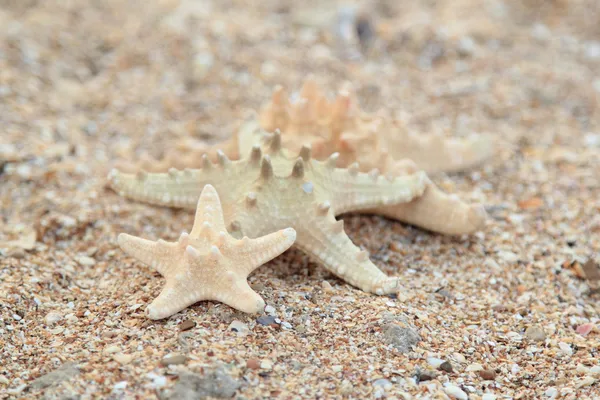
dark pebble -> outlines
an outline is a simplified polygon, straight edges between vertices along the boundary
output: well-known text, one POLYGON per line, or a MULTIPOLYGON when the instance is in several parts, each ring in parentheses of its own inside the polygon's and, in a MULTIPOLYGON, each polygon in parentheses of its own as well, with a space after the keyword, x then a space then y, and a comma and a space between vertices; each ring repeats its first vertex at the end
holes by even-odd
POLYGON ((451 363, 448 361, 444 361, 439 367, 439 369, 444 371, 448 373, 452 373, 453 372, 453 368, 451 363))
POLYGON ((264 326, 275 325, 277 325, 275 319, 277 318, 273 316, 261 316, 257 318, 256 322, 264 326))
POLYGON ((184 320, 179 326, 179 330, 182 331, 186 331, 191 329, 195 327, 196 325, 196 323, 194 321, 190 320, 184 320))

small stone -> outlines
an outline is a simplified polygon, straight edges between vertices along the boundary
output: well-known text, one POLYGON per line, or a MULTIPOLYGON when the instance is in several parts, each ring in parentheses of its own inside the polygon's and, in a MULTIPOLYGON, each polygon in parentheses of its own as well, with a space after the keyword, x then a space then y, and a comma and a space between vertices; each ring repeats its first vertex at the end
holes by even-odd
POLYGON ((461 400, 468 400, 468 396, 463 390, 456 386, 452 384, 450 384, 444 387, 444 389, 445 393, 450 397, 454 399, 461 400))
POLYGON ((558 391, 556 388, 552 387, 549 387, 544 393, 545 396, 550 398, 552 399, 557 397, 558 395, 558 391))
POLYGON ((457 48, 459 55, 466 57, 474 54, 476 48, 475 41, 469 36, 465 36, 460 39, 458 44, 458 48, 457 48))
POLYGON ((600 376, 600 365, 596 365, 596 366, 591 367, 588 372, 589 374, 597 376, 600 376))
POLYGON ((88 256, 80 256, 76 259, 79 264, 83 266, 89 266, 87 267, 93 266, 96 264, 96 260, 88 256))
POLYGON ((230 330, 238 333, 238 336, 244 336, 248 334, 249 330, 248 326, 244 323, 238 320, 233 320, 235 321, 232 321, 228 328, 230 330))
POLYGON ((261 360, 260 367, 261 369, 270 370, 272 369, 273 365, 273 363, 269 360, 263 360, 262 362, 261 360))
POLYGON ((292 325, 288 322, 284 321, 282 323, 281 321, 281 326, 286 329, 292 329, 292 325))
POLYGON ((190 320, 184 320, 179 326, 179 330, 183 332, 191 329, 195 327, 196 325, 196 323, 194 321, 190 320))
POLYGON ((169 354, 167 355, 161 359, 160 364, 163 366, 174 365, 178 365, 185 364, 187 361, 187 357, 181 354, 169 354))
POLYGON ((72 363, 66 363, 62 365, 62 366, 55 370, 39 377, 32 382, 29 386, 33 389, 37 390, 40 389, 44 389, 52 385, 57 384, 61 382, 69 379, 77 375, 79 371, 76 365, 72 363))
POLYGON ((260 364, 258 360, 254 359, 248 359, 246 363, 246 367, 253 370, 256 370, 260 368, 260 364))
POLYGON ((160 398, 168 400, 191 399, 200 399, 208 397, 217 398, 232 398, 240 385, 238 381, 233 379, 221 365, 213 370, 209 370, 203 375, 201 375, 185 371, 179 372, 179 380, 171 389, 163 391, 160 398))
POLYGON ((256 319, 257 324, 258 323, 264 326, 276 325, 276 318, 273 316, 261 316, 256 319))
POLYGON ((13 314, 12 316, 14 320, 15 319, 17 321, 23 320, 22 319, 22 317, 21 316, 17 314, 13 314))
POLYGON ((453 372, 453 368, 451 363, 448 361, 444 361, 439 367, 439 369, 444 371, 448 373, 452 373, 453 372))
POLYGON ((428 359, 427 357, 427 363, 432 367, 436 369, 438 369, 439 368, 441 364, 443 364, 445 360, 433 357, 429 357, 428 359))
POLYGON ((269 305, 267 305, 264 310, 267 314, 274 315, 275 315, 276 311, 276 310, 273 306, 269 305))
POLYGON ((334 291, 332 286, 331 285, 328 281, 322 281, 322 288, 324 292, 329 293, 333 292, 334 291))
POLYGON ((103 351, 104 354, 112 354, 117 353, 121 350, 119 346, 115 345, 113 345, 111 346, 105 347, 103 351))
POLYGON ((483 366, 481 364, 475 363, 467 366, 465 370, 468 372, 478 372, 483 370, 483 366))
POLYGON ((571 346, 564 342, 559 342, 558 346, 562 353, 568 356, 571 356, 573 353, 571 346))
POLYGON ((491 393, 486 393, 482 395, 481 400, 495 400, 497 399, 496 395, 495 395, 491 393))
POLYGON ((436 378, 438 374, 434 371, 430 370, 417 370, 416 377, 417 382, 423 382, 432 380, 436 378))
POLYGON ((576 382, 575 384, 576 388, 581 388, 593 385, 595 382, 596 384, 597 379, 590 376, 587 376, 582 379, 576 382))
POLYGON ((546 339, 546 335, 544 331, 540 326, 537 325, 533 325, 526 329, 525 336, 526 338, 533 341, 543 341, 546 339))
POLYGON ((585 323, 577 327, 576 330, 577 333, 583 336, 587 336, 593 329, 594 328, 594 324, 589 323, 585 323))
POLYGON ((50 312, 46 315, 45 320, 46 324, 49 325, 49 326, 54 324, 62 319, 62 315, 58 313, 54 312, 50 312))
POLYGON ((3 375, 0 375, 0 384, 3 384, 8 385, 10 381, 3 375))
POLYGON ((479 374, 482 379, 487 380, 495 380, 496 376, 496 372, 494 370, 490 369, 484 369, 480 371, 479 370, 479 374))
POLYGON ((333 372, 335 373, 340 372, 344 369, 343 368, 341 365, 334 365, 331 367, 333 372))
POLYGON ((113 359, 119 363, 124 365, 129 363, 133 360, 133 356, 128 354, 118 353, 113 356, 113 359))
POLYGON ((385 343, 393 346, 402 353, 407 353, 411 351, 412 347, 416 345, 421 340, 419 334, 413 329, 409 327, 405 327, 395 324, 390 323, 385 326, 383 330, 385 343))
POLYGON ((388 379, 382 378, 374 381, 373 384, 374 387, 380 387, 384 389, 385 390, 391 389, 393 385, 392 384, 388 379))

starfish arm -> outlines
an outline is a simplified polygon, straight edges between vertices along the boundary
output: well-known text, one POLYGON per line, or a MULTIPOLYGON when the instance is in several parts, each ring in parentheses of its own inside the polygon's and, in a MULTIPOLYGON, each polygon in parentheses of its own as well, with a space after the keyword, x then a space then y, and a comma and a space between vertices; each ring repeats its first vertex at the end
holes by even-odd
POLYGON ((318 185, 326 192, 330 193, 331 207, 337 215, 347 212, 358 211, 379 206, 409 202, 423 193, 428 180, 426 174, 421 171, 411 175, 393 177, 391 180, 374 172, 369 174, 357 172, 353 168, 347 169, 339 169, 335 168, 328 174, 324 174, 317 178, 318 185))
POLYGON ((171 243, 160 240, 156 242, 129 235, 121 232, 118 237, 118 243, 122 250, 139 261, 156 269, 160 274, 164 276, 166 271, 175 258, 179 257, 181 250, 177 243, 171 243))
POLYGON ((398 288, 398 278, 389 277, 371 262, 366 251, 362 251, 352 242, 343 229, 343 221, 336 221, 331 212, 327 216, 310 221, 310 226, 298 231, 298 235, 295 245, 320 263, 328 270, 340 278, 364 291, 381 295, 395 292, 398 288))
POLYGON ((422 196, 407 203, 380 207, 368 210, 367 212, 381 215, 436 232, 451 235, 470 234, 483 228, 487 217, 484 207, 480 204, 469 204, 462 201, 455 195, 449 195, 443 192, 431 183, 422 196))
POLYGON ((389 134, 387 146, 393 158, 397 159, 408 158, 413 160, 417 165, 428 173, 451 172, 462 171, 473 167, 492 157, 495 151, 495 142, 489 135, 472 135, 466 138, 447 138, 437 134, 421 136, 410 134, 403 134, 394 139, 389 134))
POLYGON ((124 173, 114 169, 109 173, 108 179, 110 186, 121 195, 140 201, 157 205, 195 209, 197 205, 197 201, 203 187, 208 184, 214 185, 220 193, 231 195, 239 191, 240 182, 249 182, 253 165, 251 161, 230 161, 223 153, 219 152, 219 163, 215 165, 209 161, 208 156, 203 156, 203 169, 188 169, 181 171, 172 169, 167 173, 153 173, 139 172, 135 174, 124 173))
POLYGON ((264 309, 265 303, 261 296, 252 289, 247 282, 246 278, 238 277, 230 273, 226 278, 226 286, 217 292, 213 293, 212 298, 229 306, 240 311, 251 314, 261 313, 264 309))
POLYGON ((247 274, 281 254, 292 246, 296 238, 296 231, 290 227, 255 239, 250 239, 247 237, 234 241, 232 245, 229 249, 224 249, 224 255, 230 257, 247 274))
POLYGON ((198 200, 194 223, 190 236, 197 237, 201 232, 207 226, 217 231, 226 231, 224 220, 223 211, 219 196, 215 188, 208 183, 202 190, 198 200))
POLYGON ((159 295, 146 309, 146 313, 149 318, 154 320, 166 318, 178 312, 199 301, 210 299, 209 292, 206 287, 192 287, 190 281, 186 281, 178 277, 167 279, 167 282, 159 295))

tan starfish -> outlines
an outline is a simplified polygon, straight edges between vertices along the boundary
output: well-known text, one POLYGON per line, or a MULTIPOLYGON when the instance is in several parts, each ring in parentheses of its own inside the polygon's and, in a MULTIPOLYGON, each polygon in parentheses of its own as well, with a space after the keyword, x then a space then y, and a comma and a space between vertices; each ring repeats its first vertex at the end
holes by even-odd
POLYGON ((253 239, 245 238, 238 240, 229 235, 226 230, 223 215, 223 211, 218 194, 213 186, 207 184, 202 190, 198 201, 194 224, 190 234, 183 232, 177 242, 167 242, 160 239, 156 242, 124 234, 119 234, 118 243, 125 252, 144 263, 152 266, 166 278, 166 285, 160 294, 148 307, 146 311, 150 319, 166 318, 199 301, 208 300, 216 300, 246 313, 257 313, 264 309, 265 304, 262 298, 250 288, 247 282, 247 276, 258 267, 284 252, 292 245, 296 237, 295 229, 288 228, 253 239))
POLYGON ((385 205, 397 204, 410 201, 423 193, 427 180, 426 173, 420 172, 398 177, 384 177, 373 171, 368 174, 359 172, 356 166, 346 169, 336 168, 337 154, 332 155, 327 161, 318 161, 310 157, 310 147, 302 147, 298 157, 291 157, 281 146, 281 135, 275 134, 270 142, 265 156, 259 145, 253 146, 249 156, 236 161, 230 161, 223 152, 218 152, 218 164, 214 165, 204 156, 202 169, 180 171, 172 169, 167 173, 149 173, 127 174, 113 170, 109 176, 110 185, 121 194, 138 200, 160 205, 192 208, 203 185, 211 184, 216 187, 222 198, 225 219, 232 234, 256 237, 290 226, 298 232, 295 246, 306 252, 332 273, 365 291, 379 294, 390 293, 397 289, 397 278, 389 278, 371 262, 366 251, 360 251, 351 241, 344 231, 342 221, 336 221, 335 216, 344 212, 359 211, 385 205))
POLYGON ((313 78, 308 77, 294 102, 290 100, 281 85, 274 90, 271 101, 262 107, 259 117, 261 127, 269 132, 279 129, 284 133, 284 145, 293 148, 301 143, 311 143, 316 158, 324 157, 332 151, 338 151, 353 162, 376 164, 379 169, 382 162, 392 163, 396 160, 411 159, 422 169, 429 173, 462 171, 479 164, 492 156, 494 151, 494 143, 490 137, 485 135, 472 135, 466 139, 448 138, 439 134, 421 135, 409 131, 405 122, 397 119, 368 114, 360 110, 356 97, 350 84, 346 85, 330 103, 313 78), (374 154, 378 156, 373 162, 372 158, 374 154), (300 136, 301 141, 293 137, 300 136))

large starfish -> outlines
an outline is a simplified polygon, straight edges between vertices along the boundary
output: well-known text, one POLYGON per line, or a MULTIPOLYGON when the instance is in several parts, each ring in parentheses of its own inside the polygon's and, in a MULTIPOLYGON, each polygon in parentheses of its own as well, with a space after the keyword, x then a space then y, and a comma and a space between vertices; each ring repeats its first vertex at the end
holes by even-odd
POLYGON ((161 319, 170 316, 196 302, 206 300, 216 300, 246 313, 257 313, 264 309, 265 304, 262 298, 250 288, 247 282, 247 276, 258 267, 284 252, 292 245, 296 237, 294 229, 288 228, 254 239, 244 238, 238 241, 227 233, 223 217, 223 211, 218 194, 213 186, 205 185, 198 201, 194 224, 190 234, 183 232, 177 242, 151 241, 121 233, 118 238, 119 245, 129 255, 154 268, 166 278, 166 284, 160 295, 146 308, 147 315, 152 319, 161 319))
POLYGON ((366 251, 362 251, 354 245, 344 231, 342 221, 336 221, 335 216, 345 212, 365 210, 380 206, 409 202, 423 193, 427 182, 426 174, 422 172, 397 177, 383 176, 374 171, 368 174, 359 172, 357 165, 347 169, 336 168, 337 154, 322 162, 311 158, 309 147, 303 147, 297 158, 290 156, 281 146, 281 136, 275 133, 264 156, 260 145, 253 146, 249 156, 236 161, 229 160, 223 152, 218 152, 218 164, 214 165, 204 156, 202 169, 181 171, 172 169, 167 173, 148 173, 128 174, 113 170, 109 176, 110 185, 121 194, 138 200, 160 205, 189 208, 193 207, 202 187, 207 184, 213 184, 220 194, 229 231, 238 236, 244 234, 250 237, 257 237, 289 226, 296 230, 297 238, 294 245, 307 253, 331 272, 351 284, 365 291, 380 294, 394 292, 398 285, 397 278, 389 278, 371 262, 366 251))
MULTIPOLYGON (((246 154, 254 144, 268 141, 271 135, 265 131, 279 127, 285 147, 298 152, 303 143, 310 143, 315 159, 324 160, 335 152, 339 153, 339 165, 347 167, 357 161, 363 173, 375 168, 382 172, 397 175, 409 174, 424 166, 426 170, 438 170, 434 162, 455 167, 446 169, 466 168, 488 157, 492 151, 492 141, 487 137, 476 137, 462 141, 457 139, 445 139, 437 135, 421 138, 393 126, 396 122, 367 115, 358 108, 356 100, 350 91, 342 91, 333 102, 328 102, 312 79, 307 79, 296 102, 290 102, 282 88, 277 88, 270 103, 264 106, 258 118, 246 122, 235 135, 228 140, 211 147, 188 140, 179 143, 176 149, 169 150, 162 160, 153 160, 147 157, 135 165, 120 163, 119 168, 130 171, 138 169, 165 173, 170 167, 183 168, 196 168, 200 166, 201 156, 206 153, 212 161, 217 159, 216 153, 219 149, 232 159, 239 159, 242 154, 246 154), (420 162, 400 158, 403 152, 409 151, 420 162), (388 149, 387 142, 394 143, 395 157, 388 149)), ((469 204, 462 201, 456 196, 444 193, 430 181, 424 195, 409 202, 362 211, 376 213, 433 231, 445 234, 468 234, 483 228, 487 216, 482 204, 469 204)))

